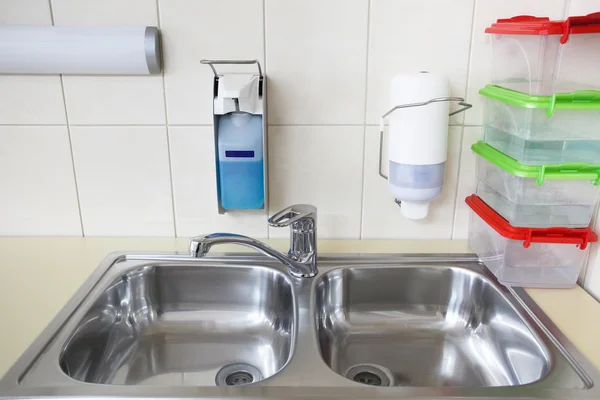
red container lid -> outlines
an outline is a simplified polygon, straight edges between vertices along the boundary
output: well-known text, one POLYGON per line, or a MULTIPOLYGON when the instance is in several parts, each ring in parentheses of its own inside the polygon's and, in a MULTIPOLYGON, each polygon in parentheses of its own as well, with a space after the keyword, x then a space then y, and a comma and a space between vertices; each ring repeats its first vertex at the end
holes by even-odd
POLYGON ((507 220, 502 217, 482 200, 478 196, 473 194, 467 197, 465 201, 470 208, 484 221, 498 233, 507 239, 516 240, 524 240, 523 247, 528 248, 532 242, 537 243, 576 244, 583 251, 590 242, 598 242, 598 235, 589 228, 579 228, 575 229, 558 227, 548 228, 521 228, 510 225, 507 220))
POLYGON ((525 35, 562 35, 560 42, 563 44, 567 42, 570 34, 577 34, 600 33, 600 12, 598 12, 582 16, 573 16, 563 20, 552 21, 547 17, 539 17, 524 15, 517 16, 507 19, 499 19, 484 31, 487 33, 500 34, 525 35))

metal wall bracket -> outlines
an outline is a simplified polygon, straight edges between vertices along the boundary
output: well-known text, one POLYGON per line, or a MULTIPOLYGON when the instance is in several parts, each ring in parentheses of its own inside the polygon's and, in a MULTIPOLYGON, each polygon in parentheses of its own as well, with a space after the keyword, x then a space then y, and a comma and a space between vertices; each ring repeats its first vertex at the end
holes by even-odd
MULTIPOLYGON (((464 111, 465 111, 473 106, 465 102, 465 99, 460 97, 440 97, 438 98, 434 98, 424 102, 416 103, 409 103, 395 106, 381 116, 380 121, 379 151, 379 175, 383 178, 387 180, 388 176, 385 175, 382 170, 383 144, 384 122, 385 118, 397 110, 400 109, 424 106, 438 102, 446 102, 457 101, 462 108, 450 113, 449 116, 455 115, 464 111)), ((397 201, 398 205, 399 201, 397 201)))
POLYGON ((261 66, 258 60, 210 60, 204 59, 199 62, 202 64, 209 65, 213 72, 216 77, 220 76, 219 75, 214 65, 242 65, 257 64, 259 76, 262 80, 263 76, 261 66))

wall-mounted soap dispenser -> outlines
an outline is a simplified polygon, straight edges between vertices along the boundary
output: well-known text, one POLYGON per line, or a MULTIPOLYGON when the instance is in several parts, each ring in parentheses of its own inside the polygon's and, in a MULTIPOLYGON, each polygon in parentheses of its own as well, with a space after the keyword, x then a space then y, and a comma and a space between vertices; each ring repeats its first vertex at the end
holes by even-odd
POLYGON ((266 107, 266 81, 258 60, 202 60, 200 63, 209 65, 214 73, 213 99, 214 135, 218 201, 219 213, 235 210, 267 210, 267 168, 266 157, 267 151, 265 111, 266 107), (215 68, 216 64, 257 64, 259 74, 243 73, 233 73, 219 74, 215 68))
POLYGON ((441 195, 444 182, 444 176, 447 153, 447 145, 449 116, 465 111, 471 107, 462 97, 450 97, 450 87, 448 78, 442 75, 422 71, 417 74, 400 74, 393 78, 391 88, 391 109, 381 116, 380 127, 379 175, 388 180, 388 188, 405 217, 416 220, 425 218, 429 212, 429 203, 441 195), (384 175, 382 168, 384 119, 390 114, 388 156, 389 176, 384 175), (463 108, 449 113, 449 102, 457 101, 463 108))

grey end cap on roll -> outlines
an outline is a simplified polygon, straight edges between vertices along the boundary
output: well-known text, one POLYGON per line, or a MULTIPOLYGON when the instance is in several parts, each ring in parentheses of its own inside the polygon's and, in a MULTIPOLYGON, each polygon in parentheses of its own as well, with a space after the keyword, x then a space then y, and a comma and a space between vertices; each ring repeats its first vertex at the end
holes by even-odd
POLYGON ((162 58, 161 45, 160 32, 158 28, 153 26, 147 26, 145 30, 145 37, 144 41, 145 55, 148 68, 150 74, 160 74, 162 70, 162 58))

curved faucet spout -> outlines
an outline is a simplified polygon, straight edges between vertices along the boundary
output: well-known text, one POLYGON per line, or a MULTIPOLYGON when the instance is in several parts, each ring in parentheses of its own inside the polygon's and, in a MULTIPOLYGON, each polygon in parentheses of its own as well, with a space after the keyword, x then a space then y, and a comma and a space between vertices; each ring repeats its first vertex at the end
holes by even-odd
POLYGON ((227 233, 214 233, 195 237, 190 240, 189 253, 194 257, 202 257, 208 253, 213 246, 223 244, 236 244, 254 249, 276 260, 287 267, 292 275, 300 277, 312 277, 317 274, 316 263, 316 253, 306 254, 305 257, 299 258, 292 254, 284 254, 262 242, 252 238, 242 235, 227 233))

